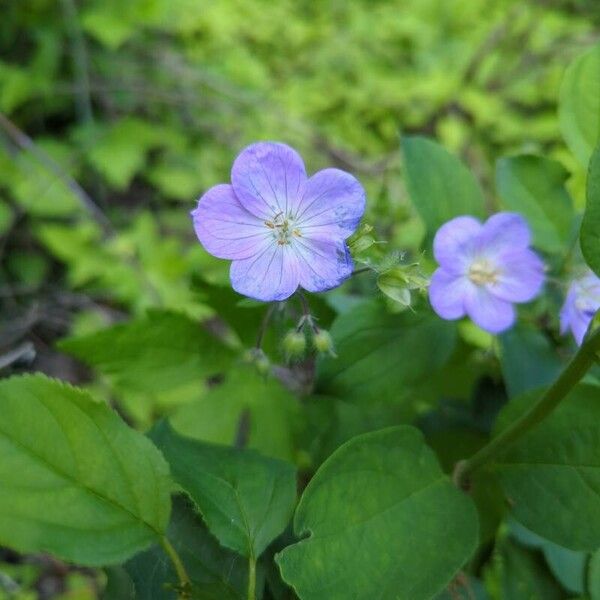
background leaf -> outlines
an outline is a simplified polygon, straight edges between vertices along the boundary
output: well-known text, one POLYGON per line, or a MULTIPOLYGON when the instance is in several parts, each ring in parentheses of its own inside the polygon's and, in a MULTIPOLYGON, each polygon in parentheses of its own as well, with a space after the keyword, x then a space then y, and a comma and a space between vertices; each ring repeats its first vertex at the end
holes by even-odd
POLYGON ((147 317, 114 326, 90 335, 62 340, 59 345, 60 349, 78 358, 107 376, 116 388, 127 391, 149 391, 154 392, 167 391, 195 381, 200 386, 203 379, 221 372, 229 365, 233 354, 223 343, 203 328, 196 322, 181 314, 150 310, 147 317))
POLYGON ((508 538, 503 538, 498 544, 494 557, 493 569, 498 579, 498 597, 503 599, 518 600, 561 600, 565 597, 564 592, 548 571, 541 556, 537 553, 520 546, 508 538))
POLYGON ((584 167, 587 165, 593 150, 599 141, 600 131, 600 45, 596 45, 574 60, 567 68, 560 91, 559 110, 559 120, 562 133, 569 147, 584 167))
POLYGON ((537 329, 525 324, 517 324, 516 326, 499 336, 501 355, 500 359, 502 372, 509 397, 514 397, 533 389, 538 389, 553 382, 561 371, 563 364, 548 338, 537 329))
POLYGON ((457 490, 441 470, 432 451, 426 446, 421 435, 416 429, 404 426, 365 434, 354 438, 339 448, 321 467, 304 492, 294 518, 294 529, 297 535, 308 537, 285 549, 276 557, 284 580, 294 587, 299 597, 313 600, 364 599, 378 598, 382 600, 402 598, 428 599, 442 590, 474 550, 477 539, 477 518, 475 508, 469 497, 457 490))
POLYGON ((588 172, 586 193, 587 197, 586 207, 581 227, 580 241, 583 255, 590 268, 600 277, 600 146, 598 146, 592 155, 590 160, 588 172))
POLYGON ((210 529, 223 545, 245 556, 258 558, 270 542, 285 529, 291 517, 296 498, 295 470, 293 466, 280 460, 263 457, 253 451, 211 445, 177 435, 164 421, 156 427, 152 436, 170 463, 174 478, 189 495, 198 507, 210 529))
POLYGON ((600 550, 598 550, 592 555, 588 569, 588 588, 592 600, 600 600, 600 550))
POLYGON ((132 430, 106 405, 95 401, 87 393, 42 376, 16 377, 0 382, 0 453, 2 457, 0 464, 0 542, 22 552, 50 552, 64 559, 84 565, 117 564, 143 549, 164 534, 170 513, 170 485, 167 465, 155 447, 142 435, 132 430))
POLYGON ((527 155, 502 158, 497 162, 496 173, 496 183, 498 192, 506 209, 522 214, 526 219, 533 232, 533 244, 540 249, 549 252, 565 252, 571 239, 574 235, 574 211, 571 199, 565 187, 565 183, 569 175, 561 163, 539 156, 527 155))
POLYGON ((481 218, 485 215, 485 201, 482 190, 472 174, 462 162, 434 141, 420 136, 402 136, 401 144, 403 150, 407 184, 412 202, 425 223, 430 240, 439 227, 452 218, 462 215, 470 215, 481 218))

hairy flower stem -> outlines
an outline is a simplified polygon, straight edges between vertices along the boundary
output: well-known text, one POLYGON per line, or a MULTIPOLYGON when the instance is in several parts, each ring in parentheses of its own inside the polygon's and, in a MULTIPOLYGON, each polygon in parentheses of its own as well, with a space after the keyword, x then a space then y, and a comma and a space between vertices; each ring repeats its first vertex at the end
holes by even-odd
POLYGON ((600 350, 600 328, 589 334, 573 358, 553 384, 529 410, 470 458, 457 463, 454 470, 453 479, 456 485, 465 491, 470 488, 470 480, 473 472, 506 451, 509 446, 542 421, 555 409, 570 391, 583 377, 597 359, 597 354, 600 350))
POLYGON ((310 311, 310 307, 307 299, 304 293, 300 289, 297 292, 298 297, 300 300, 302 308, 303 316, 298 325, 297 330, 299 332, 306 323, 310 326, 315 334, 318 330, 318 328, 315 324, 312 316, 310 311))
POLYGON ((180 600, 188 600, 191 587, 191 581, 187 573, 184 565, 176 550, 164 535, 161 539, 161 544, 167 555, 168 555, 172 562, 178 577, 180 586, 178 593, 180 600))
POLYGON ((255 557, 251 555, 249 558, 248 567, 248 585, 247 600, 255 600, 256 596, 256 561, 255 557))

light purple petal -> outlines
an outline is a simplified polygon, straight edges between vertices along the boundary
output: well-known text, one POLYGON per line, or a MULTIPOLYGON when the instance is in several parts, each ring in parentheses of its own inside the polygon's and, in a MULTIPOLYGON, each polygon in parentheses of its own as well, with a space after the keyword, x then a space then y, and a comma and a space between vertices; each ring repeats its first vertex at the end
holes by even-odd
POLYGON ((570 322, 570 327, 574 337, 578 345, 581 345, 589 327, 592 317, 578 311, 574 311, 573 316, 570 322))
POLYGON ((333 288, 339 285, 350 276, 353 270, 353 262, 348 249, 343 241, 333 241, 317 240, 301 238, 294 240, 293 249, 298 258, 298 269, 300 286, 310 292, 319 292, 333 288))
POLYGON ((486 221, 480 234, 478 243, 481 250, 484 255, 492 257, 507 252, 511 253, 519 249, 525 249, 530 245, 531 237, 529 226, 523 217, 517 213, 501 212, 492 216, 486 221))
POLYGON ((292 203, 292 214, 304 237, 323 239, 345 239, 354 233, 365 210, 365 192, 359 181, 350 174, 338 169, 330 168, 318 172, 307 180, 302 186, 300 195, 292 203))
POLYGON ((275 142, 259 142, 249 146, 240 153, 234 162, 231 174, 231 179, 234 191, 244 208, 264 220, 271 219, 279 213, 287 214, 288 210, 298 197, 302 185, 306 179, 306 172, 302 159, 298 153, 290 147, 284 144, 275 142))
POLYGON ((592 273, 589 274, 572 282, 569 288, 565 302, 561 308, 560 317, 561 333, 565 333, 570 329, 578 345, 581 345, 590 323, 596 310, 600 309, 600 280, 592 273))
POLYGON ((255 256, 241 260, 236 260, 231 264, 230 277, 233 289, 241 294, 260 301, 283 301, 296 291, 299 282, 298 275, 298 267, 296 255, 291 251, 291 245, 281 245, 273 242, 265 245, 261 252, 255 256))
POLYGON ((489 286, 489 291, 497 297, 510 302, 528 302, 535 298, 540 292, 544 282, 544 263, 532 250, 526 249, 503 256, 499 265, 500 271, 497 281, 489 286))
POLYGON ((453 219, 444 224, 437 232, 434 238, 433 245, 434 256, 437 262, 446 269, 457 273, 465 271, 472 258, 478 236, 482 229, 481 223, 475 218, 468 216, 461 216, 453 219))
POLYGON ((262 221, 244 209, 235 195, 230 185, 220 184, 211 188, 200 198, 197 208, 192 212, 193 222, 196 234, 203 247, 211 254, 219 258, 228 259, 240 259, 252 256, 262 248, 264 243, 272 234, 262 221))
POLYGON ((516 315, 512 304, 498 298, 490 293, 484 287, 474 286, 474 293, 469 295, 465 299, 465 303, 466 311, 470 318, 481 328, 493 334, 499 333, 511 327, 514 323, 516 315))
POLYGON ((462 275, 440 268, 434 272, 431 280, 429 290, 429 300, 435 312, 444 319, 451 320, 462 318, 465 314, 465 297, 473 293, 473 285, 466 276, 462 275))
POLYGON ((572 321, 574 317, 576 293, 576 283, 571 283, 564 303, 560 312, 560 330, 561 334, 565 334, 570 329, 572 321))

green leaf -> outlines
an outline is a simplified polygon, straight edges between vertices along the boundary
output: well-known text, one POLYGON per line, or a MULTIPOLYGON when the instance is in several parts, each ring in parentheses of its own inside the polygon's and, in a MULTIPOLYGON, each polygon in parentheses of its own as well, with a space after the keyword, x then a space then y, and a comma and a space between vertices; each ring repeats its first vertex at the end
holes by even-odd
MULTIPOLYGON (((195 515, 190 501, 183 496, 175 496, 173 503, 173 511, 167 534, 169 540, 179 555, 194 586, 195 596, 207 600, 235 600, 244 598, 247 579, 247 561, 233 552, 222 547, 207 529, 199 516, 195 515)), ((177 576, 171 563, 160 546, 156 546, 137 555, 125 564, 125 568, 132 580, 135 588, 135 600, 177 600, 177 595, 172 586, 178 583, 177 576)), ((262 581, 257 588, 262 588, 262 581)))
MULTIPOLYGON (((502 487, 511 505, 513 517, 530 530, 559 545, 572 550, 592 551, 600 546, 600 441, 600 387, 580 383, 554 412, 517 442, 496 464, 502 487)), ((498 432, 525 411, 538 396, 540 392, 524 395, 508 404, 499 417, 498 432)))
POLYGON ((581 249, 586 262, 595 273, 600 277, 600 146, 598 146, 592 155, 590 160, 587 178, 586 191, 587 200, 581 228, 580 239, 581 249))
POLYGON ((516 327, 499 336, 501 351, 501 368, 507 390, 510 397, 514 397, 533 389, 538 389, 553 382, 560 372, 563 364, 549 340, 540 332, 536 329, 519 323, 516 327))
POLYGON ((592 600, 600 600, 600 548, 592 556, 589 563, 588 572, 588 587, 591 599, 592 600))
POLYGON ((388 314, 380 302, 363 303, 342 315, 334 322, 331 333, 338 358, 325 356, 318 363, 317 392, 367 404, 373 402, 401 402, 417 384, 428 378, 448 360, 456 343, 456 327, 454 323, 441 320, 427 309, 419 308, 416 313, 407 311, 397 314, 388 314))
POLYGON ((560 583, 564 587, 572 593, 581 594, 585 593, 585 577, 588 554, 567 549, 555 544, 549 542, 544 545, 542 550, 550 569, 560 583))
POLYGON ((202 441, 227 445, 233 445, 242 434, 246 439, 246 447, 257 450, 265 455, 292 461, 295 452, 294 447, 293 428, 301 419, 298 400, 276 380, 271 377, 266 378, 257 373, 254 366, 240 366, 226 373, 225 381, 210 388, 208 392, 196 401, 187 403, 177 409, 170 419, 171 426, 182 435, 202 441))
POLYGON ((291 517, 296 499, 296 482, 294 466, 283 461, 264 457, 253 451, 230 448, 204 443, 177 435, 164 421, 155 430, 152 436, 170 464, 174 478, 197 505, 208 527, 223 545, 245 556, 258 558, 270 542, 284 530, 291 517))
POLYGON ((500 588, 498 598, 509 600, 561 600, 565 597, 560 587, 550 575, 542 559, 538 554, 517 545, 509 539, 503 539, 498 544, 494 557, 493 567, 498 573, 500 588))
POLYGON ((474 550, 477 542, 477 518, 474 506, 469 497, 458 490, 442 472, 432 451, 425 445, 422 435, 415 428, 404 426, 361 435, 341 446, 322 466, 306 488, 295 515, 294 528, 297 536, 309 536, 276 555, 282 575, 300 597, 312 600, 365 599, 429 599, 445 587, 474 550))
POLYGON ((559 106, 559 120, 562 133, 569 147, 584 167, 587 165, 593 150, 598 143, 600 132, 600 45, 596 45, 573 61, 566 71, 560 91, 559 106))
POLYGON ((106 405, 95 401, 85 392, 42 376, 23 376, 0 381, 0 481, 0 543, 22 552, 48 552, 75 563, 94 566, 118 563, 143 549, 164 534, 169 519, 170 507, 168 468, 160 453, 145 437, 131 429, 106 405))
POLYGON ((483 217, 485 213, 485 200, 479 184, 462 162, 434 141, 418 136, 402 136, 402 145, 408 190, 413 203, 426 226, 430 240, 439 227, 452 218, 463 215, 472 215, 476 217, 483 217))
POLYGON ((565 187, 568 173, 560 163, 543 157, 531 155, 522 155, 501 159, 497 162, 496 173, 497 189, 505 207, 524 216, 532 228, 534 245, 542 250, 549 252, 564 252, 574 234, 574 212, 571 199, 565 187))
POLYGON ((528 547, 541 550, 551 571, 564 587, 574 593, 583 594, 585 590, 586 566, 589 555, 584 552, 578 552, 564 548, 532 532, 516 521, 509 519, 509 525, 511 534, 519 543, 528 547))
POLYGON ((116 388, 122 391, 149 392, 153 393, 171 391, 175 388, 196 382, 200 386, 201 380, 224 371, 232 359, 232 353, 217 338, 210 334, 195 321, 181 314, 163 311, 151 310, 146 317, 116 325, 96 333, 76 338, 61 340, 58 345, 60 349, 78 358, 107 377, 116 388))
POLYGON ((134 584, 126 570, 120 566, 110 566, 105 569, 106 583, 104 588, 100 596, 100 600, 136 600, 135 589, 134 584))

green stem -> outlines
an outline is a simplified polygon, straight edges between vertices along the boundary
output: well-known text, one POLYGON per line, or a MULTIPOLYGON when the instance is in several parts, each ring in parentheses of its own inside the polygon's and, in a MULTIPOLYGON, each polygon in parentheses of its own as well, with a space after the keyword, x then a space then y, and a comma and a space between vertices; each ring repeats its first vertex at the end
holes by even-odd
POLYGON ((256 596, 256 559, 251 555, 248 562, 248 585, 247 600, 255 600, 256 596))
POLYGON ((181 600, 186 600, 188 597, 188 593, 191 587, 191 581, 187 573, 182 561, 177 552, 167 538, 163 536, 161 539, 161 545, 171 560, 175 569, 179 580, 180 586, 179 596, 181 600))
POLYGON ((276 307, 276 303, 271 303, 266 312, 264 316, 258 331, 257 338, 255 345, 255 350, 260 350, 262 346, 263 340, 267 330, 276 307))
POLYGON ((597 358, 597 354, 600 350, 600 328, 588 334, 578 351, 554 383, 529 410, 493 439, 470 458, 459 462, 455 467, 453 479, 457 486, 465 490, 469 490, 472 473, 504 452, 515 441, 543 420, 553 411, 569 392, 584 376, 597 358))

